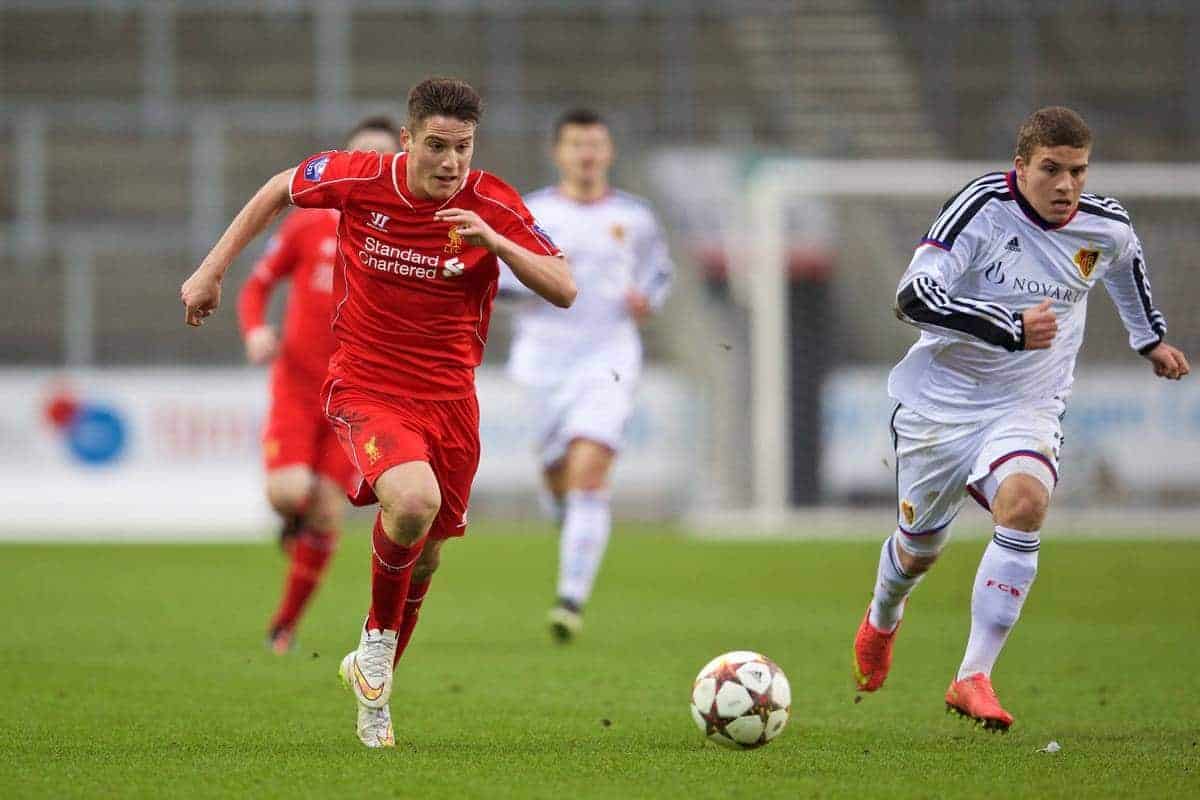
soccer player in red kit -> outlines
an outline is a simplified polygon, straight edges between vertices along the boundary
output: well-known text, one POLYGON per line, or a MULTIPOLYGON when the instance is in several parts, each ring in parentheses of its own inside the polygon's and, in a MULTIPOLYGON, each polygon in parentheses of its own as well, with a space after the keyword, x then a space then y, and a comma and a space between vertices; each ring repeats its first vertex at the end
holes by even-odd
POLYGON ((462 80, 435 78, 422 81, 409 93, 407 126, 401 130, 402 155, 332 152, 317 154, 270 179, 241 211, 180 292, 189 325, 200 325, 219 305, 222 278, 232 260, 287 204, 340 210, 338 254, 335 264, 333 330, 338 343, 323 391, 325 408, 343 447, 364 478, 352 499, 358 504, 380 502, 373 533, 371 605, 356 648, 342 660, 339 673, 358 701, 357 735, 369 748, 395 745, 388 705, 395 661, 406 646, 445 540, 465 534, 468 498, 479 457, 478 409, 473 372, 481 360, 502 259, 523 284, 556 306, 570 307, 577 292, 565 259, 537 225, 516 191, 495 176, 470 168, 481 104, 478 94, 462 80))
MULTIPOLYGON (((262 437, 267 499, 283 520, 281 544, 291 559, 280 603, 268 626, 268 646, 279 655, 291 650, 296 624, 322 576, 337 543, 345 493, 356 487, 359 477, 324 415, 320 393, 330 357, 337 346, 331 328, 333 278, 339 212, 328 209, 298 209, 289 214, 254 268, 238 296, 238 315, 248 360, 256 365, 271 362, 271 407, 262 437), (274 327, 266 322, 265 311, 275 288, 289 277, 291 282, 281 340, 274 327)), ((351 130, 346 150, 392 153, 398 149, 398 130, 387 117, 370 117, 351 130)))

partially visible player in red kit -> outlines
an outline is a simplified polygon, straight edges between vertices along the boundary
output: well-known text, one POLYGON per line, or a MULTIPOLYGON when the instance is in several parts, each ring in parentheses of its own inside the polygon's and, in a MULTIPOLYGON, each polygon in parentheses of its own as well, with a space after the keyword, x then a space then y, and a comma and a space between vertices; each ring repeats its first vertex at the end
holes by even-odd
MULTIPOLYGON (((357 486, 360 475, 340 447, 321 405, 321 390, 336 343, 331 328, 333 277, 337 246, 338 211, 329 209, 297 209, 288 215, 238 295, 238 315, 248 360, 256 365, 272 362, 270 412, 262 435, 267 499, 283 520, 280 543, 291 559, 280 602, 268 626, 268 646, 279 655, 290 651, 297 622, 319 582, 336 546, 344 504, 343 495, 357 486), (271 295, 281 281, 291 280, 281 339, 265 318, 271 295)), ((346 150, 394 153, 398 148, 398 129, 387 117, 370 117, 360 122, 349 134, 346 150)))
POLYGON ((371 605, 356 648, 343 659, 338 673, 357 698, 357 735, 369 748, 395 745, 389 709, 394 663, 406 647, 445 540, 465 534, 468 499, 479 457, 478 409, 473 374, 481 360, 502 259, 524 285, 556 306, 570 307, 577 292, 565 259, 536 223, 513 188, 489 173, 470 169, 481 106, 479 95, 461 80, 435 78, 422 81, 409 93, 407 126, 401 131, 402 155, 323 152, 270 179, 242 210, 180 292, 190 325, 199 325, 218 308, 223 275, 237 254, 288 204, 341 210, 335 271, 333 330, 338 343, 323 391, 325 408, 343 447, 364 478, 352 500, 359 504, 380 503, 373 534, 371 605))

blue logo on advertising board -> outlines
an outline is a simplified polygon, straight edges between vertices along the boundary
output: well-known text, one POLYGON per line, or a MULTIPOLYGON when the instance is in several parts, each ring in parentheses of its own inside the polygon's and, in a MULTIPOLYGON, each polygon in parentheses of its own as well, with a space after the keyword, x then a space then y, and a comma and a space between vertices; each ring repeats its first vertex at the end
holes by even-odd
POLYGON ((127 426, 118 410, 104 403, 81 401, 68 391, 59 390, 50 398, 45 407, 45 419, 55 428, 76 460, 90 466, 100 466, 109 464, 119 459, 124 453, 128 439, 127 426))

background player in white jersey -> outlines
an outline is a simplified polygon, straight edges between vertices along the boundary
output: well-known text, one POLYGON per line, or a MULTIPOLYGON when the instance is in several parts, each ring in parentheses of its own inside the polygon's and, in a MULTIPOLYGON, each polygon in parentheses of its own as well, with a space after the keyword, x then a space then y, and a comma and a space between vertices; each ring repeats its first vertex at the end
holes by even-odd
POLYGON ((889 377, 889 394, 898 404, 891 420, 897 461, 898 517, 896 531, 883 543, 873 598, 855 640, 854 676, 861 691, 874 691, 882 685, 890 667, 893 643, 908 596, 946 544, 950 523, 969 494, 992 513, 996 531, 981 560, 973 588, 970 634, 964 659, 946 694, 947 707, 992 729, 1007 729, 1014 720, 996 698, 989 676, 1036 575, 1041 529, 1058 476, 1062 418, 1084 329, 1088 291, 1098 282, 1104 283, 1129 333, 1130 346, 1150 361, 1157 376, 1178 380, 1190 371, 1185 355, 1164 341, 1166 321, 1153 304, 1142 248, 1124 209, 1114 200, 1084 193, 1092 136, 1084 121, 1072 110, 1055 106, 1034 112, 1020 127, 1013 172, 983 175, 949 200, 917 249, 897 291, 897 315, 923 333, 889 377))
MULTIPOLYGON (((540 420, 537 445, 543 466, 546 494, 561 525, 558 601, 550 613, 551 631, 563 642, 581 630, 581 610, 589 597, 608 542, 611 526, 609 478, 632 408, 643 355, 638 325, 661 307, 669 291, 673 267, 663 235, 648 202, 610 187, 608 175, 615 154, 609 129, 597 112, 578 108, 561 115, 554 128, 553 158, 560 175, 559 184, 532 193, 524 200, 541 225, 570 257, 579 295, 574 307, 549 313, 532 303, 519 305, 508 374, 529 390, 540 420)), ((500 288, 507 294, 529 293, 504 269, 500 288)))

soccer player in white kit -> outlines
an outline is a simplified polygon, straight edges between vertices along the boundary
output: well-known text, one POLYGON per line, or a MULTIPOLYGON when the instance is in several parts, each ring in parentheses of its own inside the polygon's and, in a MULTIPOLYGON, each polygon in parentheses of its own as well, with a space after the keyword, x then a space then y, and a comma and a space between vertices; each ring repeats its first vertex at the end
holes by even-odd
POLYGON ((1014 719, 999 703, 990 680, 992 669, 1025 601, 1037 571, 1040 531, 1058 476, 1062 423, 1083 335, 1088 291, 1102 281, 1129 333, 1130 346, 1150 361, 1157 376, 1177 380, 1190 372, 1185 354, 1165 342, 1166 320, 1153 304, 1142 247, 1125 211, 1116 200, 1083 193, 1092 139, 1086 123, 1071 109, 1050 106, 1033 113, 1020 127, 1013 171, 982 175, 949 200, 920 244, 898 288, 897 315, 921 330, 921 336, 889 376, 888 393, 897 403, 891 424, 897 462, 897 528, 883 543, 873 597, 854 642, 854 674, 859 690, 876 691, 888 676, 894 639, 909 595, 946 545, 950 524, 969 494, 994 516, 995 530, 975 577, 971 607, 971 628, 964 658, 944 697, 948 708, 993 730, 1006 730, 1014 719))
MULTIPOLYGON (((609 129, 597 112, 578 108, 561 115, 554 128, 553 155, 560 183, 529 194, 524 201, 549 235, 570 258, 579 295, 572 309, 549 312, 532 303, 519 302, 515 316, 515 334, 508 366, 510 377, 527 388, 538 415, 537 447, 542 464, 546 498, 561 526, 557 603, 549 613, 551 632, 561 641, 568 641, 582 630, 582 608, 588 600, 608 542, 611 526, 609 476, 631 414, 642 362, 639 325, 662 306, 669 291, 674 270, 665 240, 651 207, 644 199, 610 188, 608 174, 615 154, 609 129)), ((504 269, 500 291, 520 297, 529 292, 504 269)))

